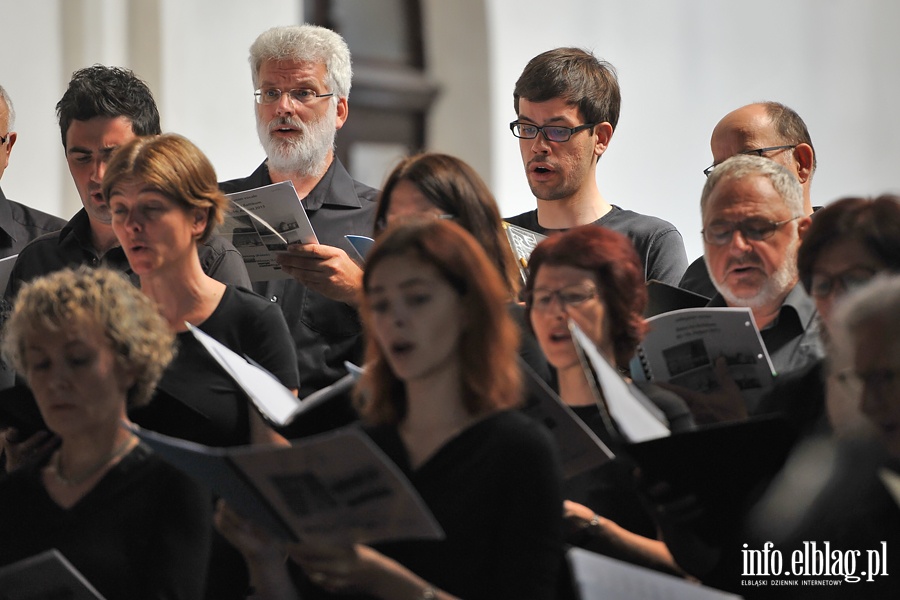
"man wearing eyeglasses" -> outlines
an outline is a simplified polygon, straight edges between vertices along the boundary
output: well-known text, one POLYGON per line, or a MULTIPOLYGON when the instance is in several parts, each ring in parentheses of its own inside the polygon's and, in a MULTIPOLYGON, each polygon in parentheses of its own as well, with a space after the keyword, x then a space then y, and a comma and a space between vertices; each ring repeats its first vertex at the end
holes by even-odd
MULTIPOLYGON (((0 188, 0 259, 18 254, 20 250, 32 240, 41 235, 61 229, 66 223, 60 218, 8 199, 0 188)), ((0 180, 8 164, 11 152, 18 135, 14 130, 15 120, 15 113, 12 101, 5 89, 0 85, 0 180)))
MULTIPOLYGON (((708 177, 722 161, 739 154, 755 155, 773 160, 788 169, 800 182, 803 193, 804 214, 811 215, 813 211, 810 196, 811 181, 816 167, 816 157, 811 138, 805 123, 797 113, 789 107, 777 102, 762 102, 748 105, 734 110, 721 119, 714 129, 710 142, 714 162, 702 172, 708 177)), ((705 263, 702 256, 689 265, 678 287, 709 297, 715 294, 716 290, 709 278, 705 263)))
POLYGON ((620 92, 614 67, 578 48, 558 48, 541 54, 530 61, 517 81, 514 92, 514 104, 518 119, 509 125, 513 134, 517 137, 529 185, 537 203, 537 209, 506 219, 510 223, 545 235, 584 224, 598 224, 627 235, 635 246, 644 266, 645 280, 655 279, 677 286, 688 263, 681 235, 673 225, 661 219, 622 209, 608 202, 600 192, 596 177, 599 160, 608 147, 618 120, 620 105, 620 92))
POLYGON ((724 161, 710 173, 701 195, 701 214, 703 226, 704 258, 717 293, 708 305, 750 307, 776 371, 781 374, 799 369, 824 355, 818 334, 818 322, 814 304, 798 282, 797 253, 802 235, 811 221, 804 208, 802 190, 796 176, 775 161, 752 155, 739 154, 724 161))
POLYGON ((345 234, 372 235, 378 191, 353 180, 334 154, 334 139, 348 117, 348 99, 351 83, 351 56, 345 41, 337 33, 321 27, 304 25, 273 28, 261 34, 250 48, 251 75, 255 91, 257 130, 267 158, 249 177, 221 183, 222 190, 229 193, 292 180, 320 243, 291 246, 279 259, 282 268, 294 278, 254 283, 254 290, 281 306, 295 341, 301 377, 299 395, 303 397, 330 384, 346 374, 344 360, 360 365, 362 357, 361 326, 355 306, 356 292, 361 286, 361 268, 349 257, 354 254, 345 234))

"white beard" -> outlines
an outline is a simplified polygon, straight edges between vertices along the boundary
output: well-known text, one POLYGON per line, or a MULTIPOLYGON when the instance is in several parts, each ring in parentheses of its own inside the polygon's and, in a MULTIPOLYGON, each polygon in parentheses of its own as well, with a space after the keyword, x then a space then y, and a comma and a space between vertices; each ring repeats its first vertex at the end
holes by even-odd
POLYGON ((329 102, 330 108, 321 118, 313 122, 306 123, 299 120, 280 117, 264 123, 257 113, 257 129, 259 138, 268 158, 269 168, 278 172, 294 174, 303 177, 320 176, 326 169, 330 151, 333 149, 336 132, 334 125, 336 116, 336 106, 329 102), (302 134, 295 139, 286 140, 273 137, 271 131, 281 125, 288 125, 299 130, 302 134))
POLYGON ((710 272, 710 277, 715 287, 730 306, 747 307, 753 309, 765 307, 786 295, 798 281, 799 276, 796 258, 801 239, 796 238, 786 250, 788 258, 784 260, 779 268, 767 279, 754 296, 748 297, 737 297, 723 284, 715 280, 710 272))

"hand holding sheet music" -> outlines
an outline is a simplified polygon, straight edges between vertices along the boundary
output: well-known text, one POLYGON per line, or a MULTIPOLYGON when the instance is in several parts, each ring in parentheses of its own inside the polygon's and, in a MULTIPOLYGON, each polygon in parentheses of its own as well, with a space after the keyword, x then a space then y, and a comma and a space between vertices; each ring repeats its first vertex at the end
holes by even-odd
POLYGON ((276 253, 285 251, 288 245, 304 243, 318 243, 318 239, 291 181, 287 181, 240 192, 225 195, 232 201, 232 208, 225 216, 225 222, 217 228, 219 234, 229 239, 242 255, 252 282, 289 278, 289 274, 283 272, 277 261, 276 253))
POLYGON ((707 394, 721 389, 723 377, 716 372, 716 361, 723 358, 727 366, 727 381, 733 382, 740 390, 748 409, 752 411, 762 396, 770 390, 774 383, 774 368, 749 308, 716 308, 677 309, 648 319, 649 331, 639 345, 631 367, 632 378, 636 381, 666 382, 702 394, 707 394))

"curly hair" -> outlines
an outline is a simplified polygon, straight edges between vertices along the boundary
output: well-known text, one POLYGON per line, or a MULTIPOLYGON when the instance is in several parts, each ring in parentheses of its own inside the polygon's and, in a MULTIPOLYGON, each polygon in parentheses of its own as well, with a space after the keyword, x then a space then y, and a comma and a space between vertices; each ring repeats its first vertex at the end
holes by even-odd
POLYGON ((570 266, 591 272, 596 280, 599 293, 607 309, 607 319, 617 366, 626 368, 648 327, 642 315, 647 303, 647 294, 641 262, 631 241, 624 235, 601 226, 591 224, 582 226, 551 236, 537 245, 529 258, 529 276, 525 286, 526 306, 526 322, 531 323, 531 298, 537 274, 543 266, 570 266))
POLYGON ((272 27, 258 36, 251 46, 249 59, 254 88, 259 86, 259 74, 262 64, 266 61, 281 61, 314 62, 325 64, 326 69, 326 87, 336 95, 332 100, 336 102, 338 98, 349 97, 352 75, 351 58, 349 48, 343 38, 331 29, 309 24, 297 25, 272 27))
POLYGON ((228 200, 218 186, 216 172, 207 157, 188 139, 176 134, 136 138, 118 148, 110 160, 103 178, 102 187, 103 197, 109 202, 110 194, 117 185, 122 183, 139 182, 150 186, 187 210, 197 208, 206 210, 208 217, 206 227, 198 240, 199 244, 207 241, 212 235, 216 225, 222 222, 228 206, 228 200))
POLYGON ((140 79, 130 70, 117 67, 109 67, 96 64, 74 72, 65 93, 56 106, 56 110, 64 149, 67 142, 67 132, 73 120, 86 121, 96 117, 105 117, 109 118, 124 117, 130 120, 133 133, 137 136, 157 135, 161 132, 159 112, 151 91, 145 82, 140 79))
POLYGON ((19 373, 28 374, 28 365, 24 355, 27 342, 33 335, 44 336, 89 329, 93 327, 100 328, 110 343, 116 358, 117 367, 134 375, 136 381, 127 393, 128 407, 140 406, 149 402, 156 384, 174 355, 174 336, 151 300, 116 271, 104 268, 92 269, 84 266, 74 270, 65 269, 37 279, 28 284, 18 293, 12 312, 4 328, 3 352, 19 373))
POLYGON ((382 349, 373 336, 371 309, 368 303, 368 293, 371 277, 384 259, 394 256, 412 256, 432 265, 460 296, 466 320, 459 343, 458 355, 461 366, 463 401, 468 414, 476 415, 514 406, 521 401, 521 383, 517 350, 520 332, 507 311, 508 292, 499 274, 482 248, 468 232, 452 221, 432 220, 406 222, 389 227, 379 238, 367 257, 360 310, 366 329, 366 370, 359 387, 358 406, 363 417, 375 424, 397 424, 405 418, 407 410, 406 385, 392 371, 382 349))

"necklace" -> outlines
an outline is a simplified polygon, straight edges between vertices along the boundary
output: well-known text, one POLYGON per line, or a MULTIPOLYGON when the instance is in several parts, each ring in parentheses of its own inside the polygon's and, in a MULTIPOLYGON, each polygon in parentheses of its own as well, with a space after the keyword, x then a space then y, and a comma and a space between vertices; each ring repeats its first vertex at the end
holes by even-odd
POLYGON ((53 467, 55 479, 66 486, 72 487, 80 485, 98 473, 116 460, 124 455, 131 449, 135 436, 132 434, 119 446, 100 461, 84 470, 76 476, 70 477, 63 475, 61 465, 61 451, 57 452, 56 458, 53 467))

